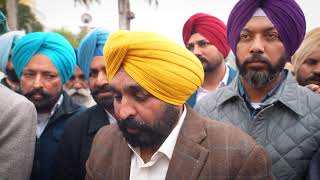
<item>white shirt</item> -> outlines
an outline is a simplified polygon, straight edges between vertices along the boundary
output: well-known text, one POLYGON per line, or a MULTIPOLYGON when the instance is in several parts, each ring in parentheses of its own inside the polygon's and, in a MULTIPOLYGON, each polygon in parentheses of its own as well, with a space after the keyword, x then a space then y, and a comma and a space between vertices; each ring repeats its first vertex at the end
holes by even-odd
MULTIPOLYGON (((213 91, 210 91, 201 87, 199 87, 197 91, 197 97, 196 102, 198 102, 198 101, 209 93, 213 91)), ((218 86, 217 89, 222 87, 226 86, 228 81, 229 75, 229 68, 226 64, 226 71, 224 76, 222 80, 223 81, 220 81, 218 86)))
POLYGON ((165 180, 165 179, 170 162, 176 142, 182 125, 186 116, 187 110, 185 106, 183 112, 176 126, 172 131, 158 150, 158 151, 153 154, 150 161, 145 164, 143 160, 140 156, 140 148, 134 148, 128 144, 129 148, 134 152, 131 158, 130 176, 130 180, 165 180))
POLYGON ((107 113, 109 119, 109 123, 112 124, 116 124, 117 122, 115 118, 110 114, 112 113, 109 113, 105 108, 105 112, 107 113))
POLYGON ((58 100, 52 109, 50 113, 37 113, 37 123, 36 132, 37 138, 40 138, 41 135, 44 131, 49 121, 49 120, 51 117, 60 106, 62 103, 63 99, 63 95, 61 94, 58 100))

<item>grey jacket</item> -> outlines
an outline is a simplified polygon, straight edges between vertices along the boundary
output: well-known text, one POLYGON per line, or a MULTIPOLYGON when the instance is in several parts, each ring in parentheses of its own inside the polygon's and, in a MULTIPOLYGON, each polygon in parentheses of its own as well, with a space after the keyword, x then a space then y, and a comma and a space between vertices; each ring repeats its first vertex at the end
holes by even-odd
POLYGON ((307 173, 309 162, 319 147, 320 141, 320 95, 313 92, 306 88, 299 86, 289 73, 286 78, 280 86, 275 94, 262 103, 262 110, 252 118, 243 98, 240 95, 238 89, 238 77, 229 85, 209 95, 196 106, 195 110, 201 114, 210 118, 231 123, 240 128, 256 139, 257 142, 265 147, 269 154, 272 160, 272 169, 274 177, 279 180, 289 180, 304 179, 307 173))
POLYGON ((14 92, 1 84, 0 85, 0 180, 28 180, 30 176, 33 161, 35 144, 36 136, 36 110, 33 104, 24 97, 14 92))

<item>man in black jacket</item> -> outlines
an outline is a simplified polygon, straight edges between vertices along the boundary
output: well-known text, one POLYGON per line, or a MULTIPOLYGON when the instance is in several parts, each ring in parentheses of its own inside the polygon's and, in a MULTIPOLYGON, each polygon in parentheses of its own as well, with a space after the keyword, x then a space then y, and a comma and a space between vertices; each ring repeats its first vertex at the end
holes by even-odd
MULTIPOLYGON (((48 32, 36 32, 34 33, 29 33, 19 40, 12 51, 12 63, 17 76, 20 80, 20 86, 21 94, 27 98, 35 105, 37 112, 36 139, 33 166, 30 180, 49 180, 53 173, 52 169, 54 165, 57 150, 61 141, 65 125, 75 114, 84 110, 84 107, 74 103, 71 99, 62 89, 64 83, 69 80, 76 66, 76 59, 74 51, 70 43, 62 36, 56 33, 48 32)), ((20 156, 22 154, 16 154, 20 156)))
POLYGON ((78 59, 77 59, 79 66, 88 80, 89 80, 89 86, 92 95, 97 104, 83 112, 73 117, 71 121, 66 126, 61 145, 57 154, 56 165, 53 179, 58 180, 81 180, 85 179, 85 164, 90 152, 92 141, 96 133, 101 127, 109 124, 116 123, 113 114, 114 114, 113 105, 113 91, 109 85, 106 76, 105 66, 103 56, 103 47, 110 32, 102 29, 95 29, 86 35, 82 40, 77 50, 78 59))

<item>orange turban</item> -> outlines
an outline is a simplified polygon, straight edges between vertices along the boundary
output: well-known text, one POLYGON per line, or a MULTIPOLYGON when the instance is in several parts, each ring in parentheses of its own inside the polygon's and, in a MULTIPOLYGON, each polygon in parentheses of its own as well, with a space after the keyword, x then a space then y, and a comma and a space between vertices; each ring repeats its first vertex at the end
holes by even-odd
POLYGON ((158 34, 149 32, 137 32, 119 31, 111 34, 108 39, 104 47, 104 55, 108 80, 111 81, 120 68, 120 67, 124 67, 124 69, 140 86, 159 99, 170 104, 177 105, 181 105, 196 91, 198 87, 202 85, 204 77, 204 73, 202 65, 198 59, 193 54, 183 47, 172 41, 158 34))

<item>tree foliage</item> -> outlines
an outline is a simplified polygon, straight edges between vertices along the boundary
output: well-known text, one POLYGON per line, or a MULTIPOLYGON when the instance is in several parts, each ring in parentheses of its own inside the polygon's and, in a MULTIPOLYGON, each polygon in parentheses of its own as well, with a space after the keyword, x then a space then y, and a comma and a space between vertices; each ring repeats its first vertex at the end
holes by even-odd
POLYGON ((26 31, 26 32, 30 32, 43 31, 43 25, 37 20, 35 16, 32 12, 30 7, 26 5, 22 4, 18 4, 18 29, 22 29, 26 31))
POLYGON ((74 48, 77 48, 82 38, 88 33, 88 29, 84 28, 82 28, 80 32, 77 34, 73 33, 70 31, 66 29, 62 28, 60 29, 56 29, 52 31, 60 34, 66 38, 74 48))
MULTIPOLYGON (((17 17, 18 21, 18 29, 20 30, 24 30, 27 32, 43 31, 43 26, 36 18, 36 17, 31 10, 32 9, 28 6, 24 4, 19 3, 17 9, 18 7, 18 13, 17 17)), ((6 0, 0 0, 0 9, 6 16, 6 0)))

